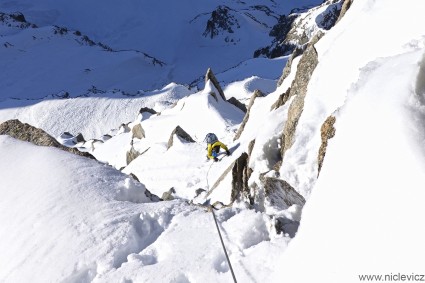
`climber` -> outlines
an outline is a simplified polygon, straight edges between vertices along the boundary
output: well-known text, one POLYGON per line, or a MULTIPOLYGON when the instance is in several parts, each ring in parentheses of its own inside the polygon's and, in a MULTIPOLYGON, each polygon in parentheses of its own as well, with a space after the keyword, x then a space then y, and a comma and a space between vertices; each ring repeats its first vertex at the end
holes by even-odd
POLYGON ((206 141, 208 145, 207 147, 208 155, 207 153, 207 158, 212 159, 217 162, 218 158, 217 157, 220 150, 220 147, 223 148, 228 156, 231 154, 226 145, 219 141, 217 137, 214 133, 208 133, 205 138, 204 141, 206 141))

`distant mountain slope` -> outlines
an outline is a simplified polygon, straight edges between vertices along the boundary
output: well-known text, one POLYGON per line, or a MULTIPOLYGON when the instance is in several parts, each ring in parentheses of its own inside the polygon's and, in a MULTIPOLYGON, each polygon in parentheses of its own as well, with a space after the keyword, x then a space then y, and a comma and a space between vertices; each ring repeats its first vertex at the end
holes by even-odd
MULTIPOLYGON (((155 89, 172 81, 179 83, 188 83, 203 73, 210 66, 218 73, 251 58, 255 50, 270 43, 269 32, 278 21, 280 15, 289 13, 292 9, 316 5, 323 2, 319 0, 287 1, 283 3, 269 0, 256 1, 255 5, 247 2, 228 0, 202 2, 194 0, 176 1, 139 1, 133 0, 122 3, 113 1, 91 2, 79 0, 68 3, 49 0, 34 1, 20 0, 0 4, 0 10, 9 13, 18 11, 23 13, 28 21, 40 27, 56 25, 72 30, 78 30, 87 35, 96 42, 101 42, 109 46, 114 50, 137 50, 159 59, 169 66, 155 81, 155 89)), ((153 81, 148 77, 141 80, 142 89, 151 89, 153 81)), ((116 76, 124 75, 121 71, 124 66, 111 64, 115 69, 116 76)), ((133 72, 143 72, 140 68, 134 67, 133 72)), ((103 58, 107 61, 112 59, 103 58)))

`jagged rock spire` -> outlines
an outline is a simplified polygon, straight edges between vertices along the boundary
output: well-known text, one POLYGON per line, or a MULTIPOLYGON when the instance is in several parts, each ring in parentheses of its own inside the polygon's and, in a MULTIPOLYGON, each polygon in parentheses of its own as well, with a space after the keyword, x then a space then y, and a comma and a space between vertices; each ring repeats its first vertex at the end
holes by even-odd
POLYGON ((219 93, 222 99, 226 101, 226 99, 224 93, 215 76, 211 69, 212 68, 208 68, 205 78, 205 83, 209 82, 208 81, 208 79, 212 83, 219 93))

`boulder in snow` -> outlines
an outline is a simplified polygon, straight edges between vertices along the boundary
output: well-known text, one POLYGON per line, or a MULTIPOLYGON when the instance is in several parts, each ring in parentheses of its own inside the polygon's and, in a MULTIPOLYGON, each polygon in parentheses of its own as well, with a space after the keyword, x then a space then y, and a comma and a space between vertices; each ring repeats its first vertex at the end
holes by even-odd
POLYGON ((183 130, 180 126, 177 126, 173 131, 170 136, 167 146, 167 149, 169 149, 173 144, 174 135, 187 142, 193 143, 195 142, 188 133, 183 130))
POLYGON ((140 139, 145 138, 145 132, 140 123, 136 124, 132 129, 132 135, 133 133, 132 137, 133 139, 136 138, 140 139))

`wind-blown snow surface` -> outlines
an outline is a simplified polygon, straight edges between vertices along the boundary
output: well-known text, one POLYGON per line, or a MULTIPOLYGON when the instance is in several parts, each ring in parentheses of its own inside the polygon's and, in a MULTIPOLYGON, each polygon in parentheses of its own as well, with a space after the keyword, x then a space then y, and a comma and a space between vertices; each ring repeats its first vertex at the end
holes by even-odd
MULTIPOLYGON (((272 105, 291 84, 300 58, 295 58, 289 77, 274 91, 271 79, 257 78, 254 73, 245 78, 234 68, 221 73, 226 94, 247 101, 257 85, 269 95, 256 98, 244 131, 238 140, 232 141, 243 115, 240 110, 219 98, 215 100, 209 93, 217 91, 208 82, 204 90, 193 91, 177 84, 139 96, 129 97, 113 91, 72 99, 49 99, 26 101, 5 100, 0 103, 0 119, 18 118, 41 127, 56 136, 65 130, 97 138, 123 123, 141 124, 147 137, 133 140, 132 146, 143 153, 127 165, 125 153, 131 148, 132 132, 112 130, 113 137, 91 151, 98 159, 117 168, 125 167, 122 173, 106 165, 54 149, 38 147, 6 137, 0 136, 0 185, 2 197, 0 201, 0 281, 13 282, 129 282, 233 282, 211 214, 186 201, 203 202, 206 194, 194 199, 196 190, 200 188, 208 191, 229 165, 245 151, 252 140, 256 139, 249 165, 254 170, 250 182, 273 168, 280 150, 279 141, 291 101, 271 112, 272 105), (218 163, 205 162, 204 133, 212 131, 233 150, 233 154, 218 163), (188 143, 175 137, 173 146, 167 150, 168 138, 176 125, 182 126, 197 142, 188 143), (174 201, 152 203, 145 197, 146 188, 160 196, 172 186, 175 190, 174 201), (151 106, 162 114, 136 116, 141 106, 151 106), (140 185, 123 173, 133 173, 142 181, 140 185), (60 105, 62 110, 73 109, 65 115, 53 112, 60 105), (61 117, 60 123, 48 122, 54 116, 61 117)), ((255 210, 247 210, 242 202, 217 212, 219 224, 238 282, 359 282, 358 274, 423 274, 424 232, 421 218, 424 212, 425 154, 423 148, 425 137, 424 88, 424 22, 421 14, 422 0, 396 1, 355 1, 347 15, 315 45, 320 60, 310 82, 302 116, 299 121, 294 146, 286 152, 279 174, 307 198, 299 231, 291 243, 288 235, 277 234, 274 227, 275 216, 282 215, 294 221, 300 221, 300 209, 294 206, 279 212, 274 207, 258 204, 255 210), (330 140, 321 173, 317 180, 317 154, 321 143, 320 126, 331 113, 336 117, 336 136, 330 140)), ((37 11, 30 2, 22 2, 21 8, 49 25, 61 14, 45 7, 37 11)), ((225 178, 209 196, 210 201, 219 200, 229 203, 231 178, 225 178)), ((271 62, 254 60, 240 64, 242 68, 271 62)))
MULTIPOLYGON (((231 282, 231 277, 211 213, 205 211, 182 200, 152 203, 145 195, 145 187, 123 174, 96 161, 73 155, 56 149, 36 146, 0 135, 0 172, 2 195, 0 202, 0 243, 1 257, 0 282, 122 282, 129 279, 135 282, 231 282)), ((259 281, 276 266, 272 259, 288 243, 288 238, 274 236, 269 217, 251 210, 234 208, 222 210, 216 213, 221 227, 225 229, 224 238, 239 279, 245 282, 259 281), (255 260, 260 255, 261 261, 255 260)))
MULTIPOLYGON (((319 139, 311 138, 318 135, 319 125, 311 119, 325 119, 330 113, 336 117, 336 136, 330 140, 322 170, 303 212, 301 225, 296 237, 282 257, 281 265, 285 269, 275 274, 274 281, 297 282, 359 282, 359 275, 424 274, 423 256, 425 252, 425 230, 423 224, 425 193, 425 164, 424 145, 425 139, 424 72, 424 22, 420 12, 423 7, 423 1, 407 1, 402 3, 395 1, 355 1, 346 17, 317 44, 320 62, 309 86, 308 98, 298 127, 309 131, 299 130, 297 140, 310 142, 295 144, 286 157, 286 162, 301 164, 293 159, 304 160, 302 167, 307 169, 310 163, 310 154, 317 153, 319 139), (355 43, 360 37, 366 40, 364 45, 355 43), (399 16, 402 21, 394 21, 399 16)), ((293 169, 286 171, 281 172, 301 188, 314 177, 306 170, 299 170, 308 174, 297 174, 293 169)))

